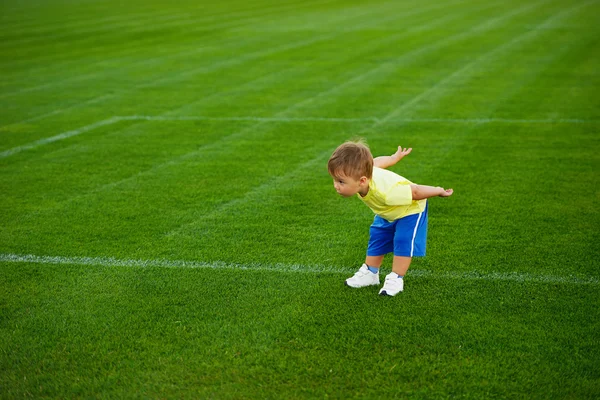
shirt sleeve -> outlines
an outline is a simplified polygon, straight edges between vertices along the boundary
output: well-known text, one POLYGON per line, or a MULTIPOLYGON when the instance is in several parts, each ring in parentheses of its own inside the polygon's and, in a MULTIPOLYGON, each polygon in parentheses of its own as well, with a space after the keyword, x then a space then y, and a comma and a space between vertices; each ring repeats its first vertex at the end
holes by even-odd
POLYGON ((386 204, 394 206, 408 205, 412 204, 412 191, 411 187, 409 183, 398 183, 389 189, 386 194, 386 204))

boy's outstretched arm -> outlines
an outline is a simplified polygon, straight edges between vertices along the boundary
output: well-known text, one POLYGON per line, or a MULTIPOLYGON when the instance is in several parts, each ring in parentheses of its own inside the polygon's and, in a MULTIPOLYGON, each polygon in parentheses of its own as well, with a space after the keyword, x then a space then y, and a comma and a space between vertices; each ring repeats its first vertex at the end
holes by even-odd
POLYGON ((445 189, 441 187, 434 187, 430 186, 422 185, 411 184, 412 196, 413 200, 421 200, 433 197, 450 197, 453 193, 453 189, 445 189))
POLYGON ((412 151, 412 148, 406 148, 404 149, 399 145, 397 152, 390 156, 382 156, 374 158, 374 166, 380 168, 387 168, 395 164, 412 151))

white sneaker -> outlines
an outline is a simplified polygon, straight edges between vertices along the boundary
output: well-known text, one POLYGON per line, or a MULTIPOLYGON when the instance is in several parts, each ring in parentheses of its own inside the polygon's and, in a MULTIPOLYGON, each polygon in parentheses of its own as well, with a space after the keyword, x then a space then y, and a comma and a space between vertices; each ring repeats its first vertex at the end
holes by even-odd
POLYGON ((383 287, 379 292, 379 295, 395 296, 398 293, 403 291, 404 281, 403 283, 403 278, 399 278, 397 274, 392 272, 386 276, 383 287))
POLYGON ((379 272, 375 273, 371 272, 368 268, 366 264, 363 264, 353 277, 349 278, 345 281, 346 285, 350 287, 357 288, 365 287, 380 284, 379 276, 379 272))

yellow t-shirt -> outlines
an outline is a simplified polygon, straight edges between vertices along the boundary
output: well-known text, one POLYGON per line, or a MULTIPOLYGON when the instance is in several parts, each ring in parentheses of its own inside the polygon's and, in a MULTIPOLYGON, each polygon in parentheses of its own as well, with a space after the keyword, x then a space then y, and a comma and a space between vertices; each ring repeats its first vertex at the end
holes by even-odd
POLYGON ((366 196, 357 195, 362 201, 378 215, 390 222, 411 215, 420 213, 424 211, 426 206, 426 200, 413 200, 411 186, 412 182, 401 176, 389 170, 373 167, 373 175, 369 184, 369 190, 366 196))

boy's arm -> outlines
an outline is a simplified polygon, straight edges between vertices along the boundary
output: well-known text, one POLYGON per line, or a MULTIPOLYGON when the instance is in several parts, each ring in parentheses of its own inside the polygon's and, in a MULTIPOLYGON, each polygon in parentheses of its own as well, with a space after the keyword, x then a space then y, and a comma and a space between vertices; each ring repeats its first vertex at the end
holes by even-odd
POLYGON ((441 187, 434 187, 430 186, 422 185, 411 184, 412 196, 413 200, 421 200, 433 197, 450 197, 453 193, 453 189, 445 189, 441 187))
POLYGON ((382 156, 374 158, 373 166, 380 168, 387 168, 395 164, 412 151, 412 148, 407 148, 403 149, 399 145, 397 152, 390 156, 382 156))

